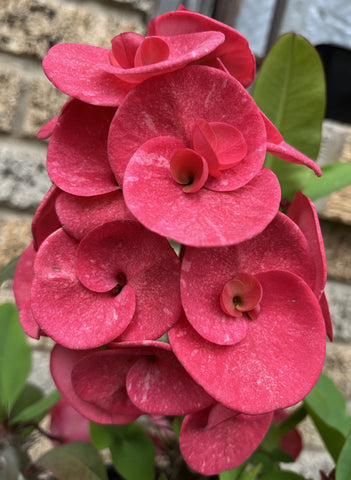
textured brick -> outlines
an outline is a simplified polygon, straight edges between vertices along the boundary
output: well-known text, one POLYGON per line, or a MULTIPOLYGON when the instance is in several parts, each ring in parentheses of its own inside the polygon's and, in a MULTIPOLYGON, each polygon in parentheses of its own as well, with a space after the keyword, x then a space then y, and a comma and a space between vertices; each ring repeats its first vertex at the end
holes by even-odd
POLYGON ((0 181, 1 185, 0 194, 0 202, 12 208, 36 208, 39 204, 51 183, 47 174, 45 165, 46 149, 23 144, 17 145, 9 142, 9 143, 0 144, 0 181))
POLYGON ((350 367, 351 363, 351 349, 349 344, 335 343, 327 343, 327 352, 324 371, 327 375, 331 377, 338 387, 347 398, 351 400, 351 371, 350 367))
POLYGON ((350 247, 351 243, 351 226, 346 225, 335 222, 325 221, 321 220, 321 225, 325 248, 327 260, 328 273, 330 277, 351 283, 351 251, 350 247))
POLYGON ((0 64, 0 131, 4 132, 8 132, 11 130, 14 118, 16 106, 19 96, 21 85, 20 76, 17 71, 13 69, 0 64))
POLYGON ((337 339, 350 342, 351 340, 351 285, 331 280, 328 280, 326 288, 326 294, 328 299, 330 311, 332 319, 334 332, 334 338, 337 339))
POLYGON ((63 42, 70 42, 87 43, 109 47, 111 38, 124 31, 134 31, 142 33, 145 27, 141 14, 128 8, 124 8, 119 4, 109 8, 104 4, 88 5, 83 3, 79 5, 60 0, 48 0, 44 2, 39 0, 8 0, 0 3, 0 50, 13 54, 31 56, 41 59, 52 45, 63 42))
POLYGON ((44 76, 37 78, 33 78, 28 85, 28 94, 25 101, 24 110, 22 130, 22 135, 30 137, 35 137, 42 126, 48 121, 60 113, 62 106, 68 97, 54 87, 44 76))
POLYGON ((2 213, 0 219, 0 269, 4 267, 11 259, 21 254, 31 241, 31 233, 30 229, 31 219, 31 215, 19 215, 7 213, 7 214, 2 213))

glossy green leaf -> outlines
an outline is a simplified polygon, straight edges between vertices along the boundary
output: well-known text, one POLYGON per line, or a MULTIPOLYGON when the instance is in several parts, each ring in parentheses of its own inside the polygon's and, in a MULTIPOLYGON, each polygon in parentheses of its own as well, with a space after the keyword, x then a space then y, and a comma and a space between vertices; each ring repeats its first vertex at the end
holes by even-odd
POLYGON ((141 477, 144 480, 154 480, 154 456, 155 458, 154 446, 151 440, 138 423, 135 422, 127 425, 98 425, 91 422, 90 429, 91 438, 94 445, 99 449, 109 447, 115 469, 127 480, 139 480, 141 477))
POLYGON ((333 162, 322 167, 323 174, 320 178, 313 176, 303 190, 303 193, 313 200, 327 196, 334 192, 351 184, 351 164, 338 162, 333 162))
POLYGON ((307 480, 303 477, 293 472, 283 471, 279 471, 281 472, 276 472, 265 475, 264 476, 259 479, 261 480, 307 480))
POLYGON ((20 256, 18 256, 14 258, 1 270, 0 275, 0 285, 5 281, 9 279, 13 278, 20 256))
POLYGON ((240 480, 255 480, 257 476, 260 472, 262 468, 262 466, 263 465, 259 464, 244 473, 240 478, 240 480))
POLYGON ((19 322, 17 308, 11 303, 0 304, 0 401, 9 414, 15 401, 24 387, 26 379, 31 369, 31 353, 29 345, 27 344, 26 337, 19 322))
POLYGON ((231 470, 227 471, 225 471, 219 474, 219 480, 236 480, 241 479, 241 475, 242 473, 245 469, 247 465, 247 462, 244 462, 243 464, 231 470))
POLYGON ((346 403, 342 394, 331 379, 322 374, 314 388, 304 400, 304 404, 321 436, 329 452, 336 462, 346 438, 351 429, 351 418, 346 411, 346 403))
MULTIPOLYGON (((253 91, 253 97, 258 105, 283 135, 284 140, 311 158, 316 160, 320 145, 322 124, 325 108, 325 82, 322 64, 314 47, 302 36, 288 32, 277 40, 268 54, 260 69, 253 91)), ((305 167, 289 163, 268 154, 265 165, 276 173, 282 186, 282 198, 292 199, 296 190, 302 190, 307 185, 314 173, 305 167)))
POLYGON ((337 462, 336 469, 336 480, 350 480, 351 476, 351 434, 349 434, 341 451, 337 462))
POLYGON ((296 427, 299 423, 303 421, 307 415, 307 412, 304 406, 301 406, 294 411, 285 419, 278 424, 279 431, 283 434, 284 434, 296 427))
POLYGON ((105 466, 97 450, 91 444, 83 442, 72 442, 50 450, 38 459, 36 463, 41 466, 50 471, 53 475, 61 480, 107 480, 107 475, 105 466))
POLYGON ((10 420, 12 424, 21 422, 22 423, 34 420, 37 421, 44 416, 55 403, 61 398, 61 394, 56 390, 48 395, 34 403, 28 406, 21 411, 10 420))

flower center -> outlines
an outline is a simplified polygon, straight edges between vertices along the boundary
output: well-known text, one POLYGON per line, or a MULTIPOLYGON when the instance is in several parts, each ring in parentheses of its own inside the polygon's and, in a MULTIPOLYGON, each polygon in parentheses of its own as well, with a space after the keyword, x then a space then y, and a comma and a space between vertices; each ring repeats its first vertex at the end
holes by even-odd
POLYGON ((116 277, 117 284, 110 290, 110 294, 113 296, 117 296, 122 290, 125 285, 126 285, 127 281, 126 277, 124 273, 118 273, 116 277))
POLYGON ((246 314, 253 320, 257 318, 260 310, 260 302, 262 298, 262 287, 258 280, 252 275, 244 273, 239 273, 224 285, 223 289, 220 296, 220 304, 223 311, 228 315, 236 317, 240 317, 244 314, 246 314))
POLYGON ((229 169, 237 164, 246 156, 247 150, 247 144, 241 132, 233 126, 222 122, 208 122, 200 118, 195 125, 192 132, 192 149, 183 149, 175 153, 171 160, 171 173, 175 181, 188 186, 182 189, 189 194, 198 191, 207 181, 208 175, 218 178, 223 170, 229 169), (182 181, 183 178, 189 179, 186 181, 182 181), (190 176, 187 174, 191 172, 190 176))
POLYGON ((167 60, 169 56, 169 48, 166 42, 160 38, 156 37, 146 37, 146 38, 139 34, 131 32, 126 32, 114 37, 111 42, 112 44, 112 48, 109 54, 109 58, 112 65, 125 69, 149 65, 167 60))

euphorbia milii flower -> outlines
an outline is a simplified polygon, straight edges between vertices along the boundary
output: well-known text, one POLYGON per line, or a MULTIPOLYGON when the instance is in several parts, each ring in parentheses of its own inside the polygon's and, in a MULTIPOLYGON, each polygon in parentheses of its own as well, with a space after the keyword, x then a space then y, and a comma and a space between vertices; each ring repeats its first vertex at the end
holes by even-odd
POLYGON ((196 32, 217 31, 222 32, 225 36, 225 41, 207 55, 196 62, 199 64, 214 66, 224 69, 246 87, 250 85, 254 79, 255 71, 255 59, 253 54, 249 48, 246 38, 237 31, 229 26, 210 18, 195 12, 190 11, 182 6, 175 12, 168 12, 153 19, 149 22, 148 29, 148 35, 170 35, 188 34, 196 32))
POLYGON ((289 162, 295 154, 296 162, 315 167, 315 163, 283 142, 279 133, 258 108, 252 98, 237 80, 220 70, 204 66, 188 66, 182 70, 145 81, 128 94, 116 113, 110 127, 109 138, 109 148, 110 162, 118 182, 122 186, 126 204, 134 216, 149 229, 187 245, 198 246, 219 246, 237 243, 256 235, 264 229, 277 213, 280 197, 280 187, 276 178, 270 170, 262 168, 267 148, 268 137, 276 142, 277 149, 289 150, 289 162))
MULTIPOLYGON (((216 49, 225 39, 224 34, 214 27, 214 31, 193 32, 169 36, 165 35, 144 37, 136 33, 130 32, 120 34, 112 39, 112 49, 108 49, 89 45, 69 43, 58 44, 52 47, 43 61, 43 68, 47 76, 58 89, 67 94, 90 104, 106 106, 118 106, 128 92, 137 84, 148 78, 181 68, 190 63, 198 61, 216 49)), ((236 45, 243 43, 241 35, 237 32, 231 46, 231 53, 235 56, 236 45)), ((252 54, 247 45, 245 51, 240 47, 240 60, 245 53, 252 64, 252 54)))
POLYGON ((181 452, 186 463, 194 470, 204 475, 214 475, 235 468, 244 462, 254 451, 259 445, 267 432, 271 422, 273 414, 269 413, 261 415, 246 415, 229 409, 217 403, 207 409, 190 414, 185 417, 180 431, 179 442, 181 452))
POLYGON ((248 414, 264 413, 295 404, 309 392, 319 377, 323 364, 325 352, 325 330, 324 321, 318 298, 313 290, 319 272, 315 267, 310 247, 304 235, 291 219, 279 212, 276 217, 262 233, 245 242, 225 248, 187 248, 183 258, 181 277, 181 297, 186 316, 169 331, 169 340, 176 355, 190 374, 210 395, 229 408, 248 414))
POLYGON ((55 382, 59 390, 76 409, 92 420, 102 422, 95 417, 100 412, 110 413, 112 419, 114 415, 131 416, 138 416, 143 413, 170 415, 180 415, 204 409, 211 405, 214 401, 201 387, 194 382, 179 362, 171 350, 169 344, 155 341, 145 341, 143 342, 115 342, 110 344, 108 349, 102 350, 75 352, 58 345, 53 350, 51 358, 51 371, 55 382), (63 357, 68 358, 62 367, 61 362, 63 357))
POLYGON ((180 313, 179 282, 179 260, 167 240, 148 231, 134 221, 125 221, 122 220, 103 224, 91 230, 78 242, 60 229, 48 237, 41 246, 37 254, 34 267, 35 274, 31 292, 31 306, 36 320, 45 333, 57 342, 70 348, 84 349, 97 347, 118 338, 138 340, 159 338, 176 322, 180 313))

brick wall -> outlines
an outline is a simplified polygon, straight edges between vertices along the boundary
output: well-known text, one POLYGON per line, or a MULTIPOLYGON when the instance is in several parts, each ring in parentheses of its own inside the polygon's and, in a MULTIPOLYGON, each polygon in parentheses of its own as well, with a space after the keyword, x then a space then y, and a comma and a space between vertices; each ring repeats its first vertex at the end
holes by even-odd
MULTIPOLYGON (((21 253, 30 241, 30 224, 33 213, 50 184, 45 167, 47 142, 36 140, 36 133, 43 124, 58 113, 66 97, 53 87, 42 72, 41 61, 51 45, 63 41, 79 42, 108 47, 111 38, 123 31, 144 32, 148 17, 153 15, 157 7, 157 0, 92 0, 88 2, 77 0, 0 0, 0 269, 13 257, 21 253)), ((327 290, 335 329, 335 342, 327 345, 326 369, 351 402, 351 286, 351 186, 318 203, 324 236, 329 270, 327 290)), ((324 127, 323 143, 320 156, 321 163, 334 160, 351 161, 351 126, 326 120, 324 127)), ((308 447, 299 467, 312 478, 318 478, 318 468, 331 463, 330 459, 323 453, 322 446, 308 421, 303 427, 308 447)), ((32 342, 34 350, 34 367, 31 378, 46 389, 53 388, 47 369, 50 342, 43 340, 39 342, 32 342)), ((7 282, 0 289, 0 302, 12 299, 11 282, 7 282)))

